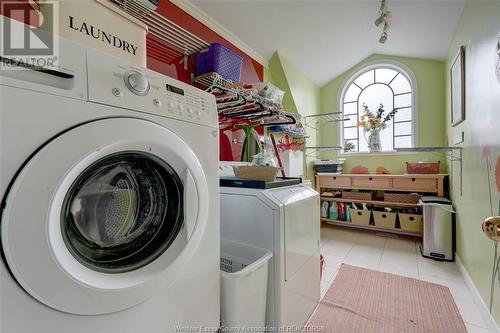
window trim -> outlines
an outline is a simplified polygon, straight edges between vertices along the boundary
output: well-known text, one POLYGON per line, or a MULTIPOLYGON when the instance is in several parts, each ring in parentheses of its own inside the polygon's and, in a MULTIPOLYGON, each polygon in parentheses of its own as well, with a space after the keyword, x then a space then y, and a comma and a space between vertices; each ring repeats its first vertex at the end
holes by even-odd
MULTIPOLYGON (((413 134, 411 138, 411 143, 414 148, 419 143, 419 137, 418 98, 418 82, 416 77, 412 70, 406 65, 400 62, 392 60, 375 60, 363 64, 355 68, 352 73, 345 78, 338 93, 338 110, 341 110, 343 117, 344 115, 344 110, 343 106, 344 102, 344 98, 348 88, 358 77, 368 71, 380 68, 387 68, 395 70, 403 74, 412 86, 411 103, 412 101, 412 130, 413 134)), ((381 154, 395 154, 395 150, 386 150, 378 153, 364 152, 344 152, 344 143, 343 134, 344 130, 342 121, 341 123, 340 121, 337 132, 337 139, 342 149, 339 154, 340 155, 350 156, 354 155, 381 154)))

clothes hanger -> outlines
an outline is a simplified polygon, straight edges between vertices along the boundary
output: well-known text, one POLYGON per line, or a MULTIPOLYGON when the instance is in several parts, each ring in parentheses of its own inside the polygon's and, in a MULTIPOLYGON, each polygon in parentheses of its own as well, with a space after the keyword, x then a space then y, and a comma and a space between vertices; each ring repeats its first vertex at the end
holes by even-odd
POLYGON ((269 117, 266 119, 264 119, 264 122, 262 126, 267 126, 288 125, 292 125, 297 123, 297 119, 296 118, 293 114, 286 112, 282 112, 277 114, 277 115, 273 117, 269 117))

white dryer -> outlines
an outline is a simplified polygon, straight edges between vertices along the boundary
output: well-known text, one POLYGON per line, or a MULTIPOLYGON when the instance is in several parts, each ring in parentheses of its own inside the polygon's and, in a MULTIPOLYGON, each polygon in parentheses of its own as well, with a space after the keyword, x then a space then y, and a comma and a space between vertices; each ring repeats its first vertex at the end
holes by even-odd
POLYGON ((316 308, 320 298, 320 270, 319 247, 320 235, 319 210, 319 194, 308 186, 302 184, 268 189, 260 189, 233 187, 221 187, 221 238, 266 249, 274 253, 270 261, 268 277, 268 289, 266 316, 266 324, 270 332, 281 331, 300 331, 316 308))
POLYGON ((2 263, 0 267, 0 333, 89 333, 161 333, 178 331, 176 327, 196 326, 219 327, 219 211, 218 188, 218 123, 214 97, 191 86, 94 50, 61 39, 60 44, 60 68, 49 70, 42 68, 3 70, 0 74, 0 170, 2 263))

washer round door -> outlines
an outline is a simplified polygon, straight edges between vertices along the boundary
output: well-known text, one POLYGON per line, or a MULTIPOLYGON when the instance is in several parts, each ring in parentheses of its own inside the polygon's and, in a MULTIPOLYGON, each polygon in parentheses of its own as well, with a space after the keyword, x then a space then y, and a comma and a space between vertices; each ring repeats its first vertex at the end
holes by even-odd
POLYGON ((69 130, 48 143, 33 156, 19 173, 8 194, 1 222, 3 252, 11 273, 26 292, 44 304, 61 311, 77 314, 102 314, 126 309, 144 301, 158 292, 181 274, 182 267, 188 263, 200 241, 206 222, 208 207, 202 198, 208 195, 207 182, 200 163, 188 145, 172 132, 152 122, 129 118, 116 118, 94 121, 69 130))

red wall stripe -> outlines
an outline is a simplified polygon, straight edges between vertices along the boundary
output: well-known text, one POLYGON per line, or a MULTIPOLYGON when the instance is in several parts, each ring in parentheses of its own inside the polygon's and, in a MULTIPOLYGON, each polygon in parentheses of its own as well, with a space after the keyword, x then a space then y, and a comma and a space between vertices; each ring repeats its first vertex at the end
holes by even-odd
MULTIPOLYGON (((235 51, 243 57, 242 76, 241 74, 242 82, 251 83, 263 81, 263 74, 264 70, 263 66, 212 30, 202 23, 167 0, 162 0, 157 12, 166 18, 200 38, 208 43, 212 43, 217 42, 235 51)), ((158 60, 158 49, 153 46, 150 51, 156 55, 148 54, 147 64, 150 69, 154 70, 188 83, 190 82, 190 76, 194 71, 194 57, 190 57, 188 70, 185 70, 183 64, 170 64, 163 60, 158 60)), ((148 38, 148 50, 150 50, 150 45, 151 41, 148 38)), ((182 58, 177 61, 180 62, 182 58)))
MULTIPOLYGON (((181 27, 200 38, 208 43, 212 43, 217 42, 235 51, 243 57, 242 75, 241 76, 242 82, 249 83, 262 82, 264 70, 263 66, 205 25, 172 3, 168 0, 161 0, 157 12, 181 27)), ((169 50, 174 51, 173 47, 166 45, 152 36, 148 35, 147 40, 147 67, 151 69, 187 83, 191 83, 191 75, 195 69, 195 61, 194 56, 190 57, 187 71, 185 68, 182 57, 175 59, 169 50)), ((38 18, 34 12, 29 21, 22 17, 16 17, 14 18, 32 25, 37 25, 38 18)), ((26 0, 13 0, 25 4, 26 8, 31 8, 26 0)), ((0 4, 5 0, 0 0, 0 4)))

